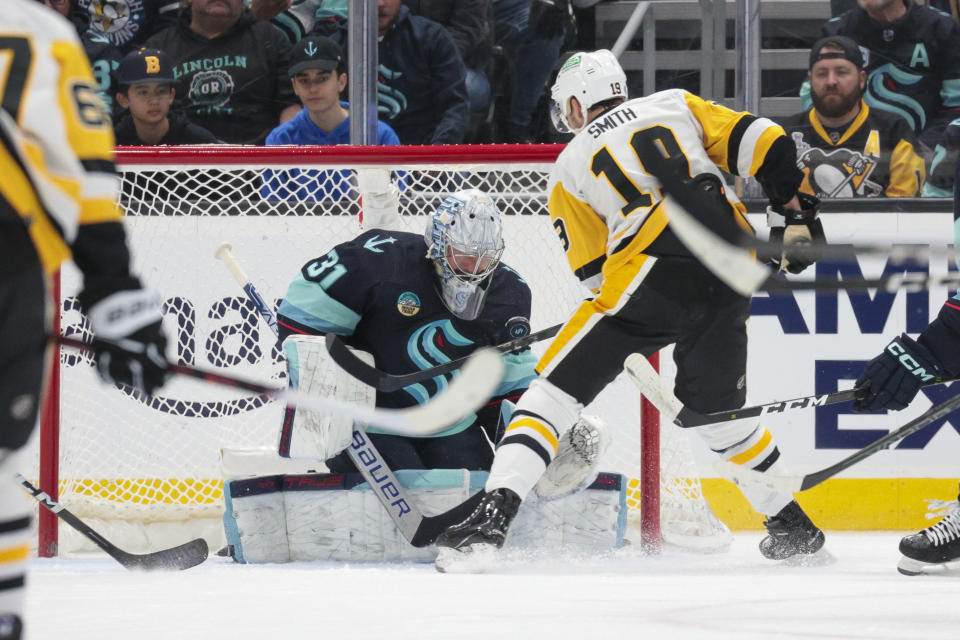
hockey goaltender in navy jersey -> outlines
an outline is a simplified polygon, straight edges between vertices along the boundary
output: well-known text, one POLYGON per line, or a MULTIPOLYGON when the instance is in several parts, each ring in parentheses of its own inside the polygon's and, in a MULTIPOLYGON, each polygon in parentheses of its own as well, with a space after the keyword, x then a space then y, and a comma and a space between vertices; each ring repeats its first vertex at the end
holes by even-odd
MULTIPOLYGON (((500 263, 490 277, 482 310, 475 320, 463 320, 449 311, 438 293, 439 280, 433 261, 427 259, 423 234, 372 229, 305 264, 289 288, 277 311, 281 341, 292 333, 320 334, 331 333, 344 336, 347 345, 374 354, 376 367, 391 374, 408 374, 465 356, 480 346, 500 344, 518 336, 513 331, 527 331, 531 304, 530 288, 516 272, 500 263)), ((449 468, 488 468, 493 453, 474 425, 480 422, 494 442, 499 421, 499 405, 504 396, 516 399, 534 377, 535 356, 528 349, 520 354, 505 354, 506 374, 495 398, 474 417, 470 417, 429 438, 437 443, 415 443, 417 447, 444 446, 457 464, 440 465, 449 468), (458 434, 445 445, 439 441, 458 434)), ((394 392, 378 392, 376 406, 387 408, 409 407, 424 402, 448 382, 441 377, 394 392)), ((392 468, 424 468, 424 464, 395 452, 392 444, 413 439, 374 434, 375 443, 392 468)), ((333 471, 343 471, 336 462, 327 462, 333 471)), ((374 427, 367 432, 379 434, 374 427)))

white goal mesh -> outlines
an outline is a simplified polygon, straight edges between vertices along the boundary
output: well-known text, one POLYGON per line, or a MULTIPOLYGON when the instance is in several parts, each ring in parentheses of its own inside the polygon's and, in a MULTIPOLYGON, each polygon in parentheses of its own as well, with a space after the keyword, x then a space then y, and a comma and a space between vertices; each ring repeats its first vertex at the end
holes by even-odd
MULTIPOLYGON (((388 166, 402 183, 401 214, 408 230, 422 232, 428 215, 448 192, 474 186, 493 194, 504 214, 506 249, 503 260, 522 275, 533 291, 532 327, 535 331, 562 322, 586 293, 571 274, 546 213, 544 193, 549 166, 559 149, 543 145, 535 147, 351 148, 218 147, 120 151, 117 162, 123 176, 122 197, 136 272, 165 298, 164 322, 172 339, 167 355, 176 362, 284 385, 285 375, 273 336, 213 251, 226 240, 267 302, 274 306, 301 265, 358 232, 354 168, 364 165, 388 166)), ((99 384, 87 356, 65 351, 61 356, 60 386, 59 491, 62 503, 114 541, 134 551, 177 543, 200 534, 216 545, 222 541, 220 518, 224 506, 218 456, 221 448, 276 447, 282 412, 281 405, 186 379, 174 379, 149 403, 99 384)), ((661 432, 662 530, 667 541, 681 542, 689 533, 699 547, 723 546, 727 533, 705 503, 685 433, 670 425, 661 432)), ((629 383, 619 378, 589 409, 609 422, 614 439, 602 468, 631 476, 631 517, 639 514, 640 443, 639 396, 629 383)), ((80 285, 77 270, 65 266, 62 276, 62 333, 88 339, 90 333, 73 297, 80 285)), ((61 553, 72 548, 76 540, 62 527, 61 553)))

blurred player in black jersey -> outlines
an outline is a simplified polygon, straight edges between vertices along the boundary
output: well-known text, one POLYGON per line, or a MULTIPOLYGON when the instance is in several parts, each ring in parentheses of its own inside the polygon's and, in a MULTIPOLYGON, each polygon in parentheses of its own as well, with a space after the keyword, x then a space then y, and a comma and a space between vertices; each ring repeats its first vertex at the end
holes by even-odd
MULTIPOLYGON (((943 303, 936 319, 913 340, 905 333, 891 341, 878 356, 869 362, 854 386, 860 391, 852 407, 858 411, 901 410, 910 404, 916 396, 923 382, 937 378, 948 379, 960 376, 960 290, 943 303)), ((945 517, 934 525, 902 539, 899 547, 903 557, 898 566, 899 572, 909 575, 921 574, 940 565, 960 563, 960 497, 957 501, 930 500, 931 510, 945 517)), ((960 246, 960 163, 956 165, 957 179, 954 190, 954 246, 960 246)))
POLYGON ((96 351, 96 367, 106 381, 128 384, 150 394, 164 382, 166 365, 159 296, 145 290, 130 271, 130 258, 116 200, 118 185, 112 158, 113 135, 109 118, 95 90, 91 69, 72 26, 63 17, 30 0, 9 0, 0 16, 0 60, 4 60, 4 97, 0 114, 0 272, 0 501, 0 639, 20 638, 22 625, 24 570, 30 546, 28 540, 31 508, 15 478, 23 463, 18 455, 34 429, 40 404, 52 312, 47 296, 48 277, 70 256, 85 276, 79 301, 98 337, 122 343, 128 351, 96 351))
MULTIPOLYGON (((532 294, 522 277, 500 261, 504 247, 500 214, 493 199, 479 190, 465 190, 447 197, 429 218, 424 234, 386 229, 367 217, 365 224, 369 230, 305 264, 288 289, 277 313, 280 341, 293 333, 318 335, 332 333, 342 336, 347 345, 372 354, 377 367, 391 374, 408 374, 466 356, 480 346, 499 344, 527 333, 532 294)), ((463 468, 474 470, 488 470, 494 454, 488 441, 496 441, 502 398, 517 399, 534 375, 535 358, 529 350, 505 356, 507 371, 495 397, 483 409, 432 437, 414 438, 383 434, 371 427, 367 432, 389 466, 395 469, 463 468)), ((395 392, 376 393, 376 407, 403 408, 421 404, 447 385, 449 376, 440 376, 395 392)), ((294 421, 289 408, 281 434, 280 455, 289 455, 294 421)), ((327 461, 331 471, 339 472, 355 470, 348 456, 342 452, 327 461)), ((365 216, 369 216, 368 195, 364 195, 365 216)), ((362 176, 358 178, 361 192, 365 192, 362 176)))
POLYGON ((915 151, 915 135, 904 118, 896 114, 872 109, 862 98, 866 80, 860 48, 851 39, 841 36, 830 36, 817 42, 811 50, 809 73, 813 108, 781 120, 782 125, 797 145, 798 165, 805 175, 800 190, 820 198, 885 196, 896 197, 919 197, 925 177, 924 161, 915 151))

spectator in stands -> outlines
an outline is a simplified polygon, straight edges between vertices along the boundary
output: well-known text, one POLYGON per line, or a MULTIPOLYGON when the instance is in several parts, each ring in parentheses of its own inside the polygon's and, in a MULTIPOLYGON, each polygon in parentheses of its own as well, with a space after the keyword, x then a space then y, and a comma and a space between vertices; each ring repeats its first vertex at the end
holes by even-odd
POLYGON ((511 66, 510 81, 506 94, 508 105, 505 113, 497 116, 501 126, 500 139, 504 142, 527 143, 536 141, 533 129, 534 115, 558 59, 567 32, 571 24, 571 15, 568 0, 494 0, 493 5, 495 20, 495 42, 504 48, 508 62, 511 66))
POLYGON ((921 153, 927 162, 927 179, 923 195, 950 196, 953 188, 953 168, 956 163, 956 150, 948 152, 945 143, 952 137, 947 127, 960 127, 960 28, 951 16, 932 8, 917 4, 912 0, 858 0, 858 6, 825 23, 822 30, 824 35, 845 35, 857 42, 864 50, 867 76, 865 100, 871 108, 896 113, 905 117, 917 135, 921 153))
MULTIPOLYGON (((340 101, 340 94, 345 90, 348 79, 341 47, 328 37, 310 36, 295 44, 291 57, 289 73, 293 89, 304 107, 295 117, 274 129, 266 138, 266 145, 327 145, 350 144, 349 103, 340 101)), ((349 178, 353 171, 304 171, 293 169, 282 171, 264 171, 263 197, 270 199, 295 198, 301 200, 340 199, 351 189, 349 178)), ((378 145, 399 145, 400 141, 391 127, 380 120, 378 124, 378 145)))
POLYGON ((469 111, 465 80, 466 70, 453 38, 442 25, 421 16, 411 15, 410 10, 398 0, 378 0, 379 68, 378 107, 380 115, 396 132, 402 144, 455 144, 463 141, 468 123, 469 111))
POLYGON ((452 36, 466 68, 466 86, 471 116, 471 130, 485 116, 490 102, 491 90, 487 72, 491 59, 491 52, 493 44, 493 17, 491 0, 404 0, 404 4, 410 9, 411 13, 433 20, 444 26, 452 36))
POLYGON ((176 23, 180 3, 176 0, 78 0, 78 7, 88 14, 89 29, 95 34, 106 38, 124 54, 139 47, 152 35, 176 23))
POLYGON ((854 41, 844 36, 828 36, 815 44, 810 53, 809 79, 813 108, 788 117, 780 123, 792 137, 797 146, 798 164, 805 174, 800 190, 820 198, 877 196, 916 197, 920 195, 925 173, 924 161, 915 153, 914 134, 907 122, 899 115, 870 108, 862 97, 866 82, 862 53, 854 41))
POLYGON ((262 144, 267 134, 278 124, 291 118, 300 110, 287 75, 291 48, 284 35, 269 23, 257 20, 243 5, 243 0, 189 0, 190 7, 181 13, 178 24, 156 34, 147 41, 148 47, 164 50, 173 61, 177 89, 174 109, 212 132, 217 138, 230 143, 262 144))
POLYGON ((173 71, 169 58, 163 51, 144 48, 126 55, 120 62, 117 72, 117 102, 124 109, 128 110, 115 126, 116 145, 169 145, 214 143, 218 142, 214 135, 205 129, 189 122, 185 117, 169 112, 175 96, 173 71))

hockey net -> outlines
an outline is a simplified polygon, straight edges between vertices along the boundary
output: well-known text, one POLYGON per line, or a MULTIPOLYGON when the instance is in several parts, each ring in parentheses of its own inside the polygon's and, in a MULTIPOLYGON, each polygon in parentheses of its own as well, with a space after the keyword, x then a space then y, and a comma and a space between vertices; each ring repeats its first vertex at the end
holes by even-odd
MULTIPOLYGON (((445 195, 461 188, 478 187, 494 195, 504 215, 506 250, 503 260, 525 278, 533 292, 532 326, 535 331, 564 321, 587 293, 571 274, 545 209, 545 182, 560 145, 500 146, 481 147, 199 147, 120 149, 116 158, 123 178, 122 199, 136 272, 165 298, 164 323, 172 339, 167 356, 180 363, 284 385, 285 372, 275 339, 213 251, 226 240, 265 299, 275 305, 302 264, 358 233, 358 203, 353 169, 364 165, 389 167, 402 184, 401 215, 407 229, 421 234, 429 215, 445 195)), ((162 548, 201 534, 216 548, 222 541, 223 497, 219 453, 222 448, 276 448, 283 408, 278 404, 187 379, 173 379, 149 403, 99 383, 87 355, 62 351, 59 362, 59 398, 42 430, 40 453, 44 489, 58 491, 61 502, 111 540, 134 552, 162 548)), ((646 531, 645 543, 655 546, 661 533, 667 542, 705 549, 726 547, 730 535, 705 502, 687 436, 680 429, 648 419, 644 437, 640 419, 640 397, 622 376, 588 408, 609 423, 614 438, 601 468, 628 476, 629 522, 646 531), (642 492, 650 507, 640 510, 642 492)), ((79 273, 69 264, 61 274, 61 333, 86 339, 91 335, 73 297, 80 287, 79 273)), ((56 519, 41 518, 40 554, 56 550, 56 519)), ((60 527, 60 553, 84 548, 83 540, 66 527, 60 527)), ((539 354, 547 343, 533 346, 539 354)))

